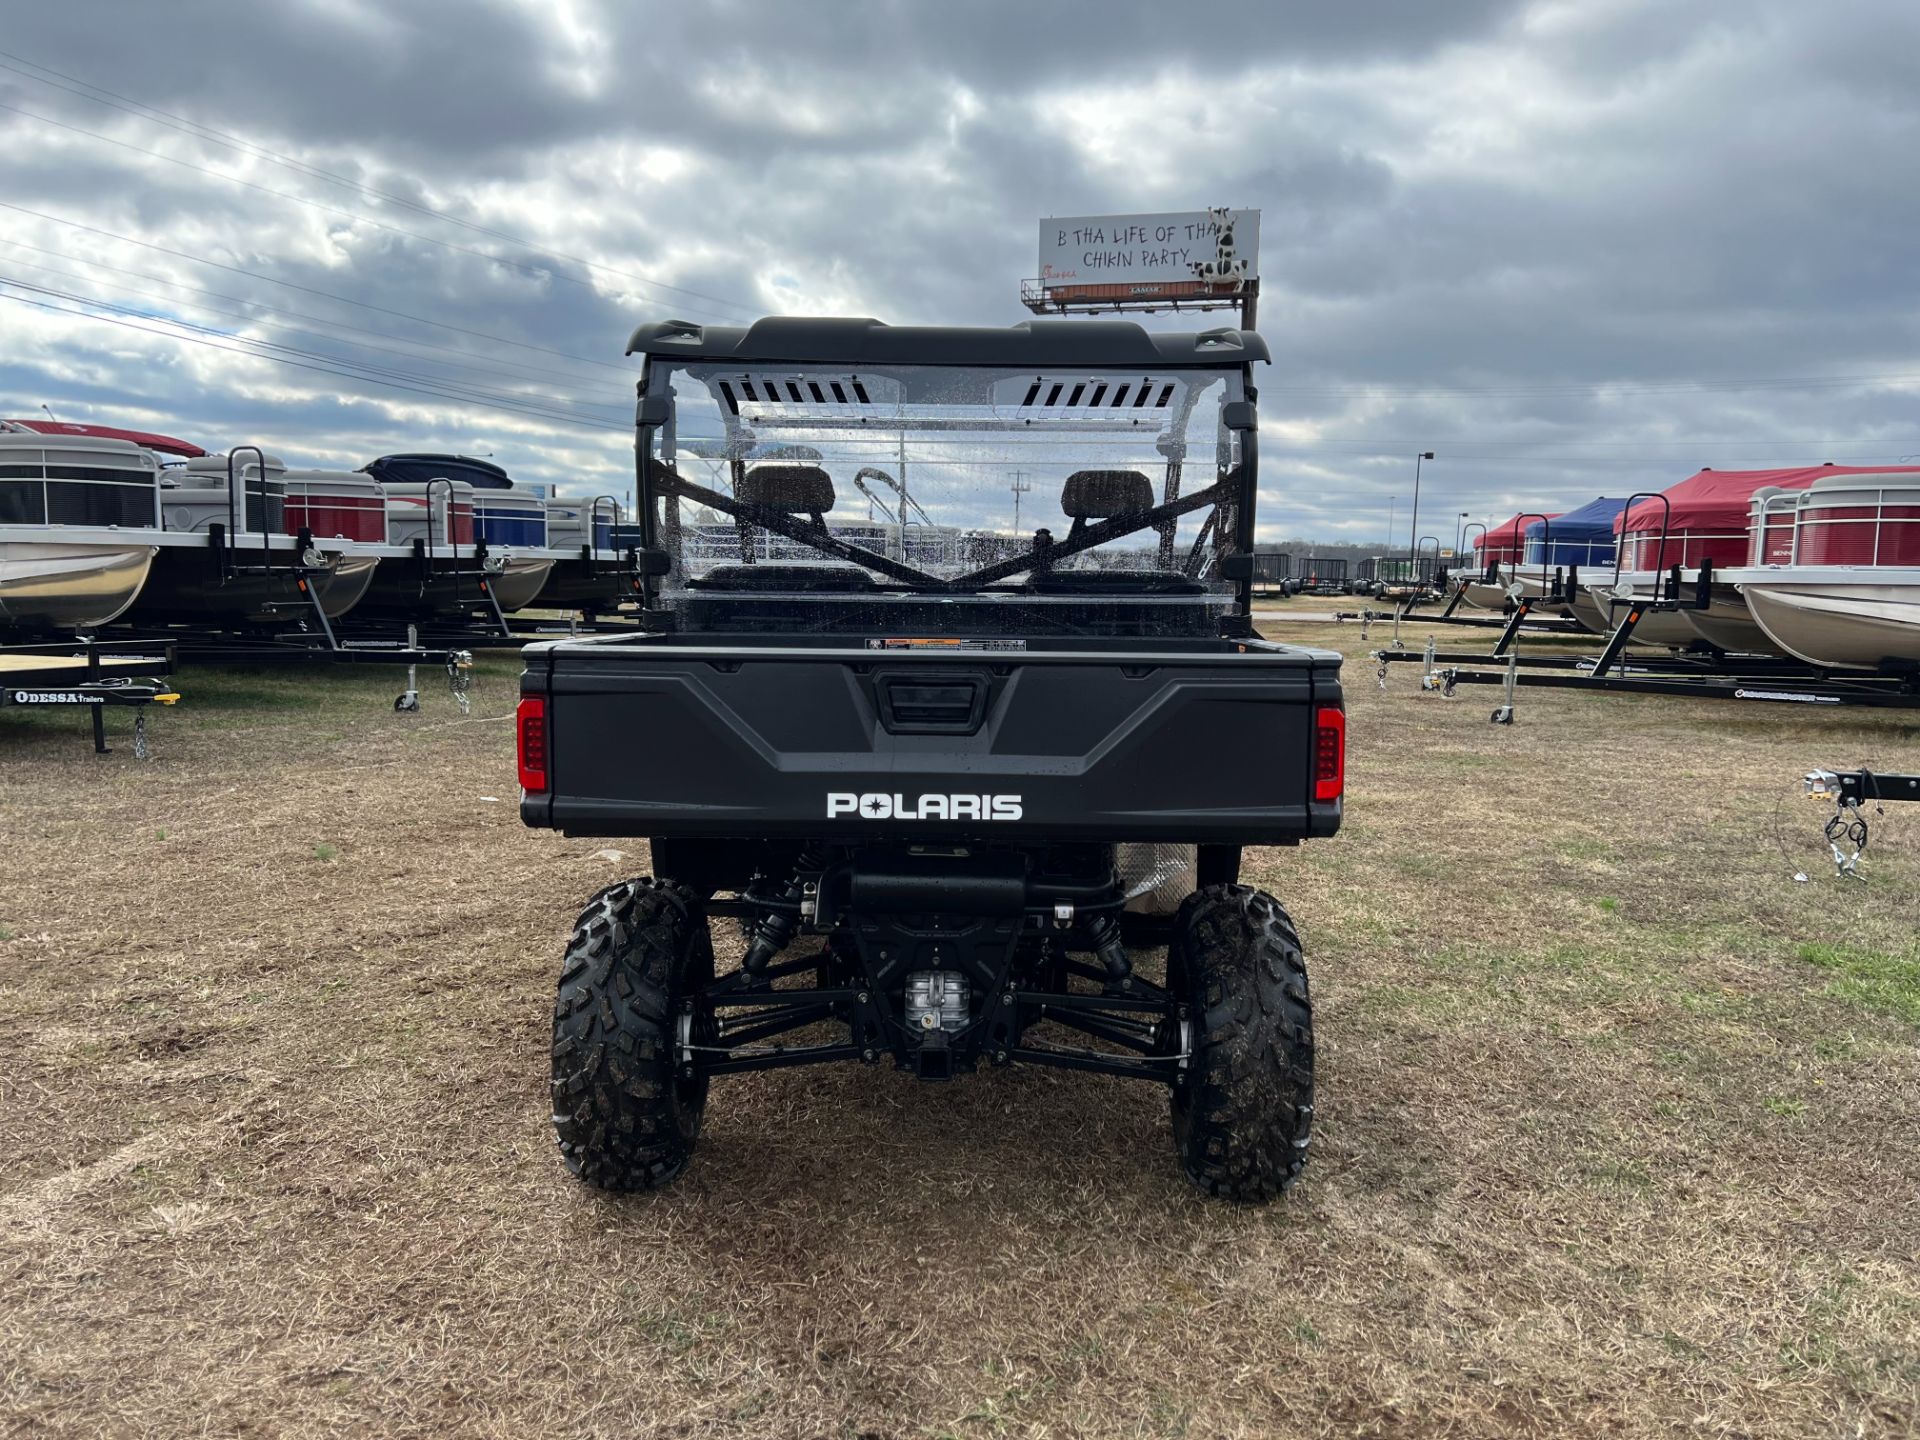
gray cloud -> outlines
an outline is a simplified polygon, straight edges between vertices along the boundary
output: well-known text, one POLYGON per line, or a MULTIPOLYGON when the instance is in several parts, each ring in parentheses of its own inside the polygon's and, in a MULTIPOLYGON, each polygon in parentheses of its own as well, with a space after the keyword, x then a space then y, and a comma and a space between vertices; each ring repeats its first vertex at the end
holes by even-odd
POLYGON ((234 355, 94 321, 1 305, 0 411, 140 422, 219 445, 256 438, 293 457, 345 464, 397 447, 490 450, 519 475, 595 491, 628 484, 626 334, 638 318, 833 310, 908 322, 1013 322, 1038 215, 1237 204, 1263 208, 1263 321, 1278 361, 1264 378, 1266 534, 1383 535, 1390 496, 1404 527, 1414 450, 1435 448, 1422 506, 1483 517, 1673 483, 1696 467, 1920 454, 1917 348, 1920 100, 1905 63, 1920 41, 1920 13, 1878 3, 1642 4, 1222 4, 1200 14, 1151 5, 653 5, 332 1, 262 7, 204 3, 39 7, 12 18, 2 48, 397 196, 535 243, 517 246, 0 70, 0 100, 212 171, 210 175, 0 111, 12 202, 252 273, 237 274, 0 210, 0 246, 0 275, 298 349, 304 365, 391 370, 463 402, 234 355), (302 197, 308 206, 241 188, 235 178, 302 197))

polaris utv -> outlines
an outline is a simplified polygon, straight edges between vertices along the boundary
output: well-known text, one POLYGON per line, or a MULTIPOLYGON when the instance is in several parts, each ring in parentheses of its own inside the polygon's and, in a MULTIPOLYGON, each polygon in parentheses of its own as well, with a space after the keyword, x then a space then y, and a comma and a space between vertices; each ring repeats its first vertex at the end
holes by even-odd
POLYGON ((1041 1064, 1147 1080, 1170 1090, 1174 1140, 1187 1175, 1206 1191, 1244 1201, 1276 1197, 1302 1169, 1313 1109, 1313 1041, 1306 968, 1293 924, 1274 898, 1238 883, 1242 848, 1334 834, 1341 820, 1345 728, 1337 655, 1257 639, 1250 616, 1258 440, 1252 365, 1270 356, 1254 333, 1151 334, 1131 322, 1037 321, 1007 329, 895 328, 871 320, 774 318, 742 328, 667 322, 640 327, 637 474, 645 621, 639 631, 529 645, 517 721, 523 821, 578 836, 648 836, 654 874, 605 889, 582 914, 564 958, 554 1022, 551 1108, 565 1163, 588 1183, 620 1191, 665 1185, 689 1164, 714 1076, 825 1062, 890 1064, 932 1082, 990 1065, 1041 1064), (721 917, 743 957, 719 975, 709 927, 721 917), (1164 971, 1136 962, 1164 944, 1164 971))

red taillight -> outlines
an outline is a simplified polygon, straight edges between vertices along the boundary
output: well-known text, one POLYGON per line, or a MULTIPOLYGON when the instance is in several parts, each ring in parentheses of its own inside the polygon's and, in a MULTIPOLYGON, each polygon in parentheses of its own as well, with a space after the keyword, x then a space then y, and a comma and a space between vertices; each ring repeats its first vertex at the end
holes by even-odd
POLYGON ((548 789, 548 749, 546 703, 544 696, 524 696, 519 702, 516 715, 518 779, 521 786, 529 792, 540 793, 548 789))
POLYGON ((1332 802, 1342 798, 1344 787, 1344 775, 1346 720, 1343 709, 1335 707, 1322 707, 1317 711, 1315 757, 1314 798, 1316 802, 1332 802))

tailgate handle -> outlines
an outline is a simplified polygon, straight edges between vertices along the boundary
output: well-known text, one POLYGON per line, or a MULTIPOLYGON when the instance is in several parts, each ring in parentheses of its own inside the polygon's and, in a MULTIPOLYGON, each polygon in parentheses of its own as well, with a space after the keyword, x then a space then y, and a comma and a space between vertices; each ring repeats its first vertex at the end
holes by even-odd
POLYGON ((895 674, 881 675, 877 685, 880 718, 886 732, 897 735, 922 734, 972 735, 978 732, 984 720, 989 685, 985 676, 941 674, 895 674))

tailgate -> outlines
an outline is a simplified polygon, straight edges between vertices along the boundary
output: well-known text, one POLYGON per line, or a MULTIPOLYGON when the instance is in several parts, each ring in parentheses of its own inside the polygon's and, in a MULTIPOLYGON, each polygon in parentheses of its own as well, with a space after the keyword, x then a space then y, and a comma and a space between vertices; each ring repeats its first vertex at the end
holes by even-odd
POLYGON ((857 651, 585 645, 530 650, 524 692, 548 695, 549 791, 522 801, 526 822, 584 835, 857 839, 863 835, 1069 840, 1280 843, 1337 829, 1339 803, 1312 803, 1315 708, 1340 703, 1337 655, 1254 645, 1238 653, 1174 654, 1053 653, 876 655, 857 651))

